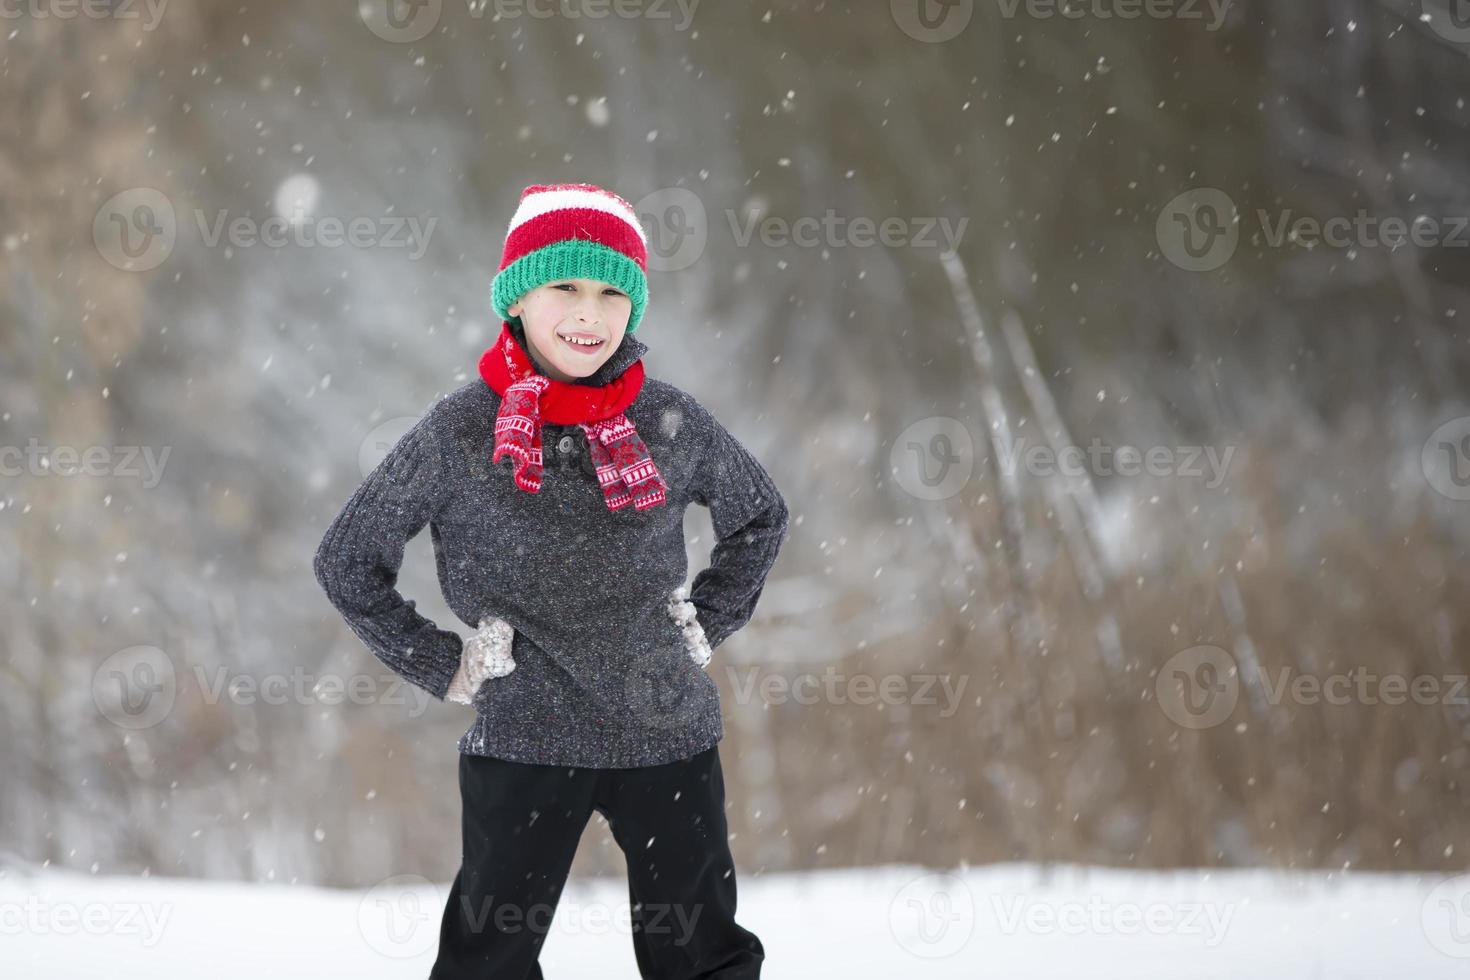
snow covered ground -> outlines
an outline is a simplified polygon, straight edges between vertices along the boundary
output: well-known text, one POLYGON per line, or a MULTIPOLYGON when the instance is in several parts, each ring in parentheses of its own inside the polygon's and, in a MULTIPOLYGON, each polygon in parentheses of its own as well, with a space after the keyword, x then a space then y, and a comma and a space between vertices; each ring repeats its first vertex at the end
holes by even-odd
MULTIPOLYGON (((740 878, 741 922, 762 937, 768 956, 764 976, 802 978, 1108 978, 1158 980, 1463 978, 1470 975, 1470 875, 1291 874, 1261 871, 1159 873, 1005 864, 940 873, 910 866, 740 878)), ((425 977, 432 962, 446 885, 406 875, 360 891, 43 872, 34 876, 12 866, 0 875, 0 976, 22 980, 166 978, 352 977, 356 980, 425 977)), ((572 880, 555 915, 542 960, 549 978, 637 978, 626 926, 626 892, 621 880, 572 880)))

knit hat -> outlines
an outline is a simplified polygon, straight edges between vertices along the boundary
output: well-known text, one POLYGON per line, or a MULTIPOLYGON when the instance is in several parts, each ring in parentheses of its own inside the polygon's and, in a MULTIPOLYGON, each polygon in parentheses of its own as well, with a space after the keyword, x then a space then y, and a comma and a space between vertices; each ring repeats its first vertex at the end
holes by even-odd
POLYGON ((635 332, 648 300, 646 235, 632 206, 621 197, 590 183, 531 185, 522 191, 519 205, 510 223, 499 269, 492 285, 492 307, 504 321, 520 321, 509 316, 508 308, 528 292, 546 283, 573 278, 583 278, 610 283, 630 297, 633 306, 625 332, 635 332))

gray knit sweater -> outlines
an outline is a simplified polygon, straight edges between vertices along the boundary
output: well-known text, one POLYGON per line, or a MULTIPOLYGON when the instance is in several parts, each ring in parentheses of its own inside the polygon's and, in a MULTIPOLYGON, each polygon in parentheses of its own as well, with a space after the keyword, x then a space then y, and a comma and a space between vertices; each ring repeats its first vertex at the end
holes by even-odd
MULTIPOLYGON (((315 555, 314 573, 332 603, 371 652, 399 675, 443 701, 461 657, 463 637, 428 620, 394 588, 407 541, 429 526, 441 589, 449 609, 472 630, 486 617, 500 617, 514 628, 512 673, 484 680, 474 698, 475 720, 458 742, 458 751, 521 762, 599 768, 647 766, 687 759, 723 738, 719 693, 712 678, 687 655, 683 633, 666 610, 670 594, 688 575, 682 515, 691 501, 708 507, 716 537, 709 565, 690 583, 690 599, 712 650, 749 621, 788 528, 788 511, 780 491, 756 459, 693 397, 672 385, 649 377, 627 412, 670 490, 664 506, 608 510, 579 426, 543 424, 544 477, 538 494, 515 486, 508 457, 491 464, 499 396, 479 377, 435 403, 356 490, 327 530, 315 555)), ((648 351, 634 336, 625 334, 618 351, 582 384, 605 385, 648 351)))

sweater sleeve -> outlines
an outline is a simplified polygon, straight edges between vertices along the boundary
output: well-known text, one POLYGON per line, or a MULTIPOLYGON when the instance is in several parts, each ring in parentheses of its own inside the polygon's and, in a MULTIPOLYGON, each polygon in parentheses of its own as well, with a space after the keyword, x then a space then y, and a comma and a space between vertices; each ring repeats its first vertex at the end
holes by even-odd
POLYGON ((789 528, 788 510, 783 497, 765 469, 711 414, 700 412, 713 434, 695 471, 691 487, 693 500, 709 509, 716 538, 709 565, 694 577, 689 596, 712 651, 749 621, 789 528))
POLYGON ((315 577, 351 629, 380 661, 406 680, 443 701, 460 660, 464 641, 457 633, 441 629, 415 610, 415 601, 403 597, 395 587, 406 544, 434 517, 442 505, 446 483, 440 441, 430 427, 431 411, 405 434, 356 490, 328 528, 315 554, 315 577))

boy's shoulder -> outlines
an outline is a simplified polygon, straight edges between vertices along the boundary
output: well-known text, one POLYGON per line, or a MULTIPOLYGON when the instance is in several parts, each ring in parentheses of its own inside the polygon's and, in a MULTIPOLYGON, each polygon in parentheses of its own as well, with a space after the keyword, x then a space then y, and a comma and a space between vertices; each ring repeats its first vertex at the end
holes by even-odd
POLYGON ((436 399, 427 409, 423 418, 436 431, 455 430, 484 424, 487 414, 492 428, 500 397, 481 379, 477 377, 436 399))
POLYGON ((713 414, 693 395, 671 383, 658 379, 647 377, 633 409, 641 414, 656 417, 660 428, 671 434, 677 433, 688 442, 701 446, 708 446, 714 438, 720 425, 713 414))
POLYGON ((646 376, 641 390, 635 404, 645 403, 649 406, 664 409, 675 407, 692 412, 702 412, 706 411, 693 395, 671 383, 651 376, 646 376))

